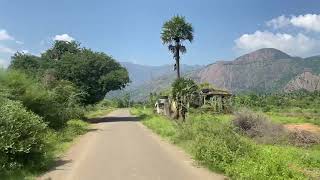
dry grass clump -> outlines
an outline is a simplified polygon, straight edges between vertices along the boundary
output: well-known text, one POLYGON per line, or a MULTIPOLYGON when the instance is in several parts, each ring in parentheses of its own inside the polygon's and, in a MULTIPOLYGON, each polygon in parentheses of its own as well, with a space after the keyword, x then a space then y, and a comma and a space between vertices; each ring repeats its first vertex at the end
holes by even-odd
POLYGON ((267 117, 262 114, 253 112, 245 109, 235 113, 235 119, 233 120, 233 124, 237 129, 237 131, 239 131, 243 133, 247 136, 256 140, 261 143, 274 144, 282 142, 286 140, 288 136, 288 132, 283 126, 283 125, 272 123, 267 117))
POLYGON ((294 145, 296 146, 300 146, 305 147, 316 144, 320 144, 320 136, 319 134, 304 130, 295 129, 291 131, 290 130, 289 138, 289 142, 294 145))
POLYGON ((289 130, 282 125, 274 123, 271 121, 264 115, 260 113, 255 113, 249 110, 245 109, 235 113, 235 119, 232 121, 234 126, 236 127, 236 130, 253 139, 260 143, 271 144, 288 144, 305 147, 310 146, 316 144, 320 144, 320 134, 314 133, 309 131, 298 129, 289 130))

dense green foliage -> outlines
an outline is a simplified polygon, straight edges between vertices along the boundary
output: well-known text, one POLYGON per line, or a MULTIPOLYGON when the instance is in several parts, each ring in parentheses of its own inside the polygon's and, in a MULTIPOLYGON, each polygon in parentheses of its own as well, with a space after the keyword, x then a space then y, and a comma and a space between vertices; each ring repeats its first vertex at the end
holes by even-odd
POLYGON ((62 145, 66 142, 70 142, 74 137, 87 131, 88 124, 80 120, 70 120, 84 117, 84 108, 79 105, 79 92, 73 84, 64 80, 56 81, 54 85, 49 88, 26 74, 12 70, 8 71, 0 70, 0 142, 0 180, 3 176, 4 179, 17 175, 20 179, 27 175, 46 169, 53 161, 62 145), (21 172, 29 172, 25 174, 21 172))
MULTIPOLYGON (((4 70, 0 69, 0 125, 0 179, 4 179, 15 177, 22 180, 24 176, 33 175, 47 169, 57 156, 61 154, 75 137, 88 131, 88 123, 83 121, 85 118, 85 113, 89 110, 88 105, 94 104, 91 109, 97 111, 97 103, 103 99, 106 93, 112 90, 123 88, 129 81, 128 72, 118 63, 111 57, 103 53, 94 52, 90 49, 82 48, 75 42, 68 42, 56 41, 53 46, 39 57, 28 54, 21 53, 17 53, 12 57, 12 61, 8 70, 4 70)), ((104 102, 103 106, 109 106, 110 104, 104 102)), ((110 111, 110 107, 106 108, 110 111)))
POLYGON ((271 118, 274 121, 282 123, 310 123, 320 125, 320 92, 318 91, 313 92, 301 91, 298 91, 290 93, 284 93, 262 94, 253 94, 255 93, 247 94, 242 94, 234 96, 233 102, 235 109, 246 107, 252 109, 256 111, 262 111, 267 113, 271 118))
POLYGON ((33 75, 39 70, 40 66, 40 58, 36 56, 22 53, 19 52, 13 55, 12 59, 10 66, 10 69, 18 69, 21 71, 30 75, 33 75))
POLYGON ((21 72, 11 71, 0 71, 0 157, 0 179, 6 179, 10 178, 23 179, 27 176, 32 176, 40 171, 46 170, 54 162, 55 158, 65 150, 68 144, 77 136, 88 131, 88 123, 77 119, 84 116, 84 109, 77 102, 78 97, 76 88, 70 82, 64 81, 57 81, 55 85, 52 89, 48 89, 41 84, 21 72))
POLYGON ((83 93, 81 99, 80 99, 83 104, 94 104, 102 100, 108 91, 124 88, 129 81, 128 71, 124 68, 111 57, 103 53, 97 52, 84 48, 80 48, 79 44, 75 42, 56 41, 53 45, 53 47, 49 49, 40 56, 42 57, 37 57, 32 55, 20 53, 15 54, 12 58, 12 61, 9 69, 19 70, 35 76, 46 85, 50 86, 56 82, 56 80, 66 80, 72 83, 83 93))
POLYGON ((185 117, 185 114, 187 111, 190 105, 190 104, 194 104, 193 101, 194 103, 199 96, 197 84, 192 80, 190 79, 179 78, 175 80, 172 85, 172 96, 176 103, 176 113, 175 117, 177 120, 181 116, 184 121, 185 117))
POLYGON ((40 163, 45 155, 46 145, 45 139, 45 135, 47 130, 46 125, 41 118, 33 113, 28 111, 23 107, 21 103, 17 102, 4 98, 0 98, 0 165, 1 168, 9 170, 19 168, 25 165, 33 167, 40 163))
POLYGON ((61 60, 65 54, 76 54, 80 52, 81 52, 80 45, 80 44, 74 41, 70 42, 62 41, 56 41, 53 46, 41 55, 45 60, 61 60))
POLYGON ((286 110, 290 108, 296 108, 314 110, 316 113, 320 108, 320 92, 318 91, 313 92, 301 91, 297 91, 290 93, 284 93, 262 94, 258 94, 254 93, 237 95, 234 99, 235 106, 248 107, 265 111, 279 111, 286 110))
POLYGON ((93 104, 100 101, 105 97, 106 93, 112 90, 116 90, 122 88, 129 82, 128 73, 125 68, 121 67, 121 65, 111 58, 103 53, 96 53, 86 49, 76 54, 68 54, 64 56, 57 64, 56 68, 57 74, 59 79, 63 79, 68 80, 72 82, 84 92, 86 93, 83 99, 85 104, 93 104))
POLYGON ((42 85, 42 83, 36 81, 22 73, 14 71, 7 72, 0 72, 0 80, 1 88, 7 90, 7 97, 13 100, 20 101, 25 107, 43 118, 44 121, 48 123, 49 127, 57 129, 63 127, 67 120, 75 118, 79 118, 83 117, 83 111, 78 103, 80 98, 81 93, 77 89, 72 83, 65 81, 57 81, 54 87, 52 87, 49 89, 42 85))
POLYGON ((320 164, 320 152, 315 148, 301 148, 285 144, 271 145, 260 143, 239 132, 235 126, 221 116, 206 114, 192 114, 186 119, 185 123, 180 123, 168 119, 162 116, 155 115, 149 110, 143 110, 139 109, 132 109, 133 113, 141 117, 142 122, 148 127, 157 133, 186 149, 190 153, 200 162, 204 165, 215 171, 219 171, 224 173, 232 179, 315 179, 319 178, 320 164))
POLYGON ((180 79, 175 80, 173 84, 172 85, 172 95, 174 99, 177 99, 179 97, 185 97, 190 101, 192 97, 192 95, 197 94, 198 90, 198 86, 197 85, 193 80, 189 79, 180 78, 180 79))

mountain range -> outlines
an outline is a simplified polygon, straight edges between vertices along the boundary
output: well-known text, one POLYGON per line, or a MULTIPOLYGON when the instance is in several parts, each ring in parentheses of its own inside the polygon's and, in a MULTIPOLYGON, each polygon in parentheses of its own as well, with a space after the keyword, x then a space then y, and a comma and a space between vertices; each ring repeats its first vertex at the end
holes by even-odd
MULTIPOLYGON (((231 61, 217 61, 206 66, 200 66, 182 65, 182 72, 183 76, 193 79, 199 83, 207 82, 218 88, 227 89, 234 93, 245 92, 267 92, 282 91, 289 92, 301 89, 304 89, 309 91, 320 90, 320 56, 316 56, 305 58, 291 56, 279 50, 272 48, 264 48, 241 56, 231 61)), ((132 84, 122 91, 108 94, 114 97, 123 93, 130 93, 134 100, 144 100, 148 96, 150 92, 158 92, 169 87, 176 77, 172 65, 156 66, 147 66, 130 63, 122 63, 128 70, 132 84)))
POLYGON ((308 58, 293 57, 279 50, 271 48, 264 48, 239 57, 232 61, 222 61, 216 62, 205 67, 194 73, 192 77, 200 82, 207 82, 213 84, 217 87, 227 89, 233 92, 254 91, 263 92, 278 91, 283 89, 289 81, 306 71, 318 75, 320 72, 320 56, 316 56, 308 58))
MULTIPOLYGON (((131 83, 125 89, 109 92, 106 97, 109 98, 120 97, 128 93, 129 93, 134 100, 141 101, 145 100, 149 96, 150 92, 154 92, 163 90, 169 87, 174 80, 176 76, 176 72, 173 65, 166 65, 156 66, 142 65, 129 62, 120 62, 120 64, 128 70, 131 83)), ((181 70, 182 74, 190 73, 196 70, 203 68, 205 66, 195 65, 189 65, 181 64, 181 70)))

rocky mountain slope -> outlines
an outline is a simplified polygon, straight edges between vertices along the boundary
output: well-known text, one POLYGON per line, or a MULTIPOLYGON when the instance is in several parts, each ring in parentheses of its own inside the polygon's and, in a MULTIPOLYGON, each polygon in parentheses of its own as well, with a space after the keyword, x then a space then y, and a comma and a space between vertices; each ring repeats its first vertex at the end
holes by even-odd
POLYGON ((320 91, 320 75, 315 75, 311 73, 309 69, 306 69, 303 73, 297 76, 293 79, 284 87, 284 91, 286 92, 290 92, 300 90, 306 90, 311 92, 316 91, 320 91))
POLYGON ((192 74, 193 78, 200 82, 207 82, 221 88, 228 89, 234 92, 251 91, 268 92, 278 90, 282 90, 288 82, 298 75, 304 72, 304 68, 309 68, 311 72, 318 73, 320 70, 320 57, 314 57, 305 59, 298 57, 293 57, 276 49, 270 48, 264 48, 245 55, 241 56, 233 61, 220 61, 207 66, 192 74))

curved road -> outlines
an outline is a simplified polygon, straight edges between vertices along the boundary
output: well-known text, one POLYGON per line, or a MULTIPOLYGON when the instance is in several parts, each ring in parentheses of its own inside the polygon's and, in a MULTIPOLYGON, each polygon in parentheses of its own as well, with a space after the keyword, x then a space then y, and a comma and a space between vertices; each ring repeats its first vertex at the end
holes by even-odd
POLYGON ((78 141, 61 160, 57 162, 56 166, 49 172, 37 179, 52 180, 213 180, 224 179, 223 176, 210 172, 204 168, 196 167, 190 157, 178 148, 162 140, 145 127, 131 115, 127 109, 120 109, 111 113, 106 117, 94 120, 92 127, 92 131, 81 137, 78 141))

